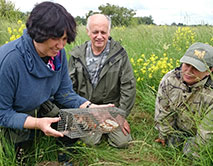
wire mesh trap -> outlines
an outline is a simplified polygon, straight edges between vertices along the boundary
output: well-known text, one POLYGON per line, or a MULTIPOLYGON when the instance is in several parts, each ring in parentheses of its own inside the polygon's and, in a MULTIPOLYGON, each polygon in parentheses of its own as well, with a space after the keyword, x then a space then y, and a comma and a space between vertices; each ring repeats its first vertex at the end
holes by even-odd
POLYGON ((116 107, 105 107, 103 108, 89 108, 79 109, 81 108, 73 109, 61 109, 58 115, 62 118, 61 119, 58 123, 58 128, 57 130, 61 132, 65 135, 72 139, 75 138, 85 137, 91 135, 96 132, 107 133, 111 132, 121 125, 124 121, 125 113, 126 112, 116 107))

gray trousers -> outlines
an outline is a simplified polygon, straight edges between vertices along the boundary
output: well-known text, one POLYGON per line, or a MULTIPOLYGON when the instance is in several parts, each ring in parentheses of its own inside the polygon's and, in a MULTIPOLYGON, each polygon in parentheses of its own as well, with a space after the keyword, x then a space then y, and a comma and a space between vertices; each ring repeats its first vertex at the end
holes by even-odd
POLYGON ((35 135, 36 135, 35 133, 39 134, 38 133, 38 129, 37 131, 33 130, 25 129, 21 130, 15 129, 5 128, 1 128, 1 135, 5 137, 5 139, 6 139, 12 143, 15 144, 27 141, 32 141, 35 135))
MULTIPOLYGON (((113 147, 124 148, 128 146, 128 142, 132 140, 132 138, 130 134, 124 135, 121 129, 122 128, 117 128, 117 129, 109 133, 107 133, 108 139, 109 144, 113 146, 113 147)), ((88 145, 93 146, 100 143, 101 141, 102 136, 103 134, 99 132, 96 132, 94 133, 90 136, 81 138, 81 140, 85 142, 88 145)))

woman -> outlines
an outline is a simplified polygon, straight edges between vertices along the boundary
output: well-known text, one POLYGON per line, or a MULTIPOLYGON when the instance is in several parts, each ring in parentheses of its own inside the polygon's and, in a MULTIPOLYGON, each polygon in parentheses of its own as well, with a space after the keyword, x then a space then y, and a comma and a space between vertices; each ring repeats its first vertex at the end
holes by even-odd
MULTIPOLYGON (((59 117, 51 118, 41 117, 42 113, 40 107, 42 103, 50 99, 52 99, 61 105, 66 108, 76 108, 97 107, 99 106, 92 103, 75 93, 72 88, 72 83, 69 77, 68 73, 66 56, 64 48, 65 45, 75 40, 76 34, 76 24, 74 19, 71 14, 67 12, 65 8, 59 4, 51 2, 43 2, 35 6, 28 19, 26 25, 27 28, 22 37, 0 47, 0 126, 4 127, 4 135, 12 140, 16 144, 29 140, 33 135, 34 131, 29 129, 40 129, 46 136, 63 137, 64 135, 51 127, 51 124, 60 121, 59 117)), ((110 104, 108 105, 101 105, 104 106, 114 106, 110 104)))

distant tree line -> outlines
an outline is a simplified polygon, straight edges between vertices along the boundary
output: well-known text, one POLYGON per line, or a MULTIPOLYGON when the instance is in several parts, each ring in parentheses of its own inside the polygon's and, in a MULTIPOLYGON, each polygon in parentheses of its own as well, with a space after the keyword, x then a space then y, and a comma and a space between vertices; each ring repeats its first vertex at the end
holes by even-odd
POLYGON ((12 1, 8 0, 0 0, 0 19, 7 19, 8 21, 12 21, 16 20, 15 21, 20 19, 22 20, 26 19, 29 13, 24 13, 15 8, 15 4, 12 1))
MULTIPOLYGON (((124 8, 126 7, 121 7, 107 3, 105 4, 107 5, 102 5, 98 7, 98 11, 94 11, 90 10, 84 17, 77 16, 75 19, 78 25, 86 25, 86 21, 89 16, 96 13, 99 13, 107 15, 111 18, 113 27, 118 26, 127 26, 143 24, 147 25, 151 25, 151 24, 155 25, 154 21, 151 15, 149 16, 140 17, 136 17, 136 11, 132 9, 124 8)), ((15 8, 15 4, 12 1, 8 0, 0 0, 0 19, 6 19, 10 21, 15 21, 20 19, 25 21, 28 16, 29 16, 29 12, 24 13, 15 8)), ((175 26, 186 26, 185 24, 181 23, 175 24, 177 23, 173 23, 170 25, 175 26)), ((205 25, 208 26, 208 24, 205 25)))
POLYGON ((107 3, 106 5, 102 5, 98 7, 98 13, 97 11, 95 12, 91 10, 86 14, 86 17, 82 17, 78 16, 76 18, 76 22, 79 24, 86 25, 86 21, 89 16, 93 14, 99 13, 104 14, 110 17, 112 22, 112 25, 113 27, 118 26, 126 26, 142 24, 148 24, 146 25, 154 24, 154 19, 153 21, 152 16, 140 17, 134 17, 136 14, 135 10, 126 8, 125 7, 121 7, 107 3))

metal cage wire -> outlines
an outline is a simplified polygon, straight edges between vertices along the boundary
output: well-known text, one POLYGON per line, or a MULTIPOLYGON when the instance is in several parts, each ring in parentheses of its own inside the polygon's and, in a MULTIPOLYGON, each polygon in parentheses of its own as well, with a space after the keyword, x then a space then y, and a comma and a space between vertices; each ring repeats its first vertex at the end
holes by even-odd
POLYGON ((59 115, 61 119, 58 123, 58 125, 57 130, 61 132, 65 135, 72 139, 75 138, 85 137, 91 135, 96 132, 107 133, 112 131, 120 125, 116 122, 119 117, 119 122, 124 121, 125 113, 126 112, 116 107, 103 107, 101 108, 86 108, 66 109, 62 109, 59 111, 59 115))

